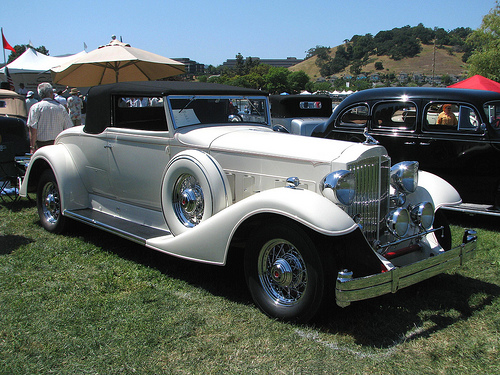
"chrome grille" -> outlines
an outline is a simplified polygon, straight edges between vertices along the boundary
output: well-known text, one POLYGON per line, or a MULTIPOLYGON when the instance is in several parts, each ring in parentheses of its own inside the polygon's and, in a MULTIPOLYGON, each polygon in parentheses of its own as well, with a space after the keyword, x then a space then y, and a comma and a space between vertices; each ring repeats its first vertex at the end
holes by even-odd
POLYGON ((344 208, 347 213, 352 217, 358 215, 360 219, 359 223, 362 228, 363 232, 370 243, 379 239, 380 232, 385 229, 385 219, 388 213, 389 207, 390 191, 389 193, 390 158, 386 156, 376 156, 356 161, 348 164, 347 169, 355 173, 356 179, 357 193, 353 204, 344 208))

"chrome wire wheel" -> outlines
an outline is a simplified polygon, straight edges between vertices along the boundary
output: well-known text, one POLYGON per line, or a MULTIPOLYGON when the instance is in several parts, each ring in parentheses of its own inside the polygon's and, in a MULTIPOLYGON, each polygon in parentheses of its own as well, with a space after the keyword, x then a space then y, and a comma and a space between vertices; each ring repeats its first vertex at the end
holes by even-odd
POLYGON ((312 318, 319 309, 322 302, 325 288, 325 278, 323 270, 322 257, 318 250, 316 242, 304 228, 289 220, 274 219, 267 221, 257 228, 255 233, 249 237, 245 253, 244 265, 246 282, 253 299, 257 306, 265 313, 274 318, 297 322, 306 322, 312 318))
POLYGON ((37 207, 40 220, 43 227, 50 232, 57 233, 61 233, 65 228, 67 220, 63 214, 63 210, 59 186, 52 170, 45 170, 41 175, 37 189, 37 207))
POLYGON ((172 198, 172 204, 176 215, 179 221, 186 227, 193 227, 200 223, 203 217, 205 204, 202 188, 199 181, 192 174, 185 173, 180 176, 175 183, 172 198))
POLYGON ((53 181, 49 181, 42 186, 41 202, 41 206, 43 215, 46 221, 52 224, 56 224, 59 219, 61 214, 61 209, 59 191, 57 185, 53 181))
POLYGON ((258 275, 264 291, 277 305, 284 306, 292 306, 298 303, 306 291, 308 278, 306 265, 304 260, 299 252, 292 243, 282 239, 273 239, 264 244, 260 252, 258 260, 258 275))

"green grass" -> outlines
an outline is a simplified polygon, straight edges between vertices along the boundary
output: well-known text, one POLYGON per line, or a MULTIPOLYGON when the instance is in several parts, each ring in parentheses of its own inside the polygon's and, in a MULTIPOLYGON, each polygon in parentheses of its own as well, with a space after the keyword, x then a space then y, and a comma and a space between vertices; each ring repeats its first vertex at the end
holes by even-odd
POLYGON ((263 315, 252 303, 245 286, 240 266, 216 267, 184 261, 155 252, 101 231, 75 223, 65 236, 49 234, 40 227, 34 203, 23 200, 12 206, 0 205, 0 374, 228 374, 237 373, 314 374, 327 373, 364 374, 369 373, 426 374, 497 374, 500 367, 500 274, 499 219, 454 215, 452 219, 454 236, 457 240, 462 234, 461 226, 476 228, 480 237, 479 250, 473 262, 454 272, 439 276, 395 294, 353 304, 344 310, 334 308, 308 325, 296 325, 275 321, 263 315))

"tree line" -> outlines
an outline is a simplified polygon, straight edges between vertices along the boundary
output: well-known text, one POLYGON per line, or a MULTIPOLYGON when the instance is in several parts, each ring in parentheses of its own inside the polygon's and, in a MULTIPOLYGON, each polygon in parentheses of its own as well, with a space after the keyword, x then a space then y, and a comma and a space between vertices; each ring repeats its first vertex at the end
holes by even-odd
MULTIPOLYGON (((464 52, 463 58, 465 62, 470 56, 473 49, 472 44, 466 42, 468 37, 473 33, 472 29, 460 27, 450 31, 446 31, 442 28, 427 28, 421 23, 414 27, 407 26, 385 31, 381 31, 374 36, 372 34, 354 35, 350 40, 346 39, 343 45, 338 46, 333 57, 329 46, 317 46, 306 51, 306 58, 317 56, 316 64, 320 69, 321 76, 329 76, 341 72, 349 66, 352 74, 360 74, 363 66, 367 64, 371 56, 387 56, 396 61, 405 58, 411 58, 417 56, 422 50, 422 44, 428 45, 435 44, 437 48, 448 48, 450 53, 457 52, 464 52)), ((382 70, 383 66, 379 63, 376 69, 382 70)))

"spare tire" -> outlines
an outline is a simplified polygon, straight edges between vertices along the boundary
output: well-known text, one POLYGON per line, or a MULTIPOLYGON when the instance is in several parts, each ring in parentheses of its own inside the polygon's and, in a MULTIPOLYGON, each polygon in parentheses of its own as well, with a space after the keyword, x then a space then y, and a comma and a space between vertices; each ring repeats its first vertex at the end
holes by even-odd
POLYGON ((167 224, 172 234, 178 235, 192 228, 228 206, 232 200, 231 190, 224 172, 217 161, 207 153, 197 150, 187 150, 176 155, 167 166, 162 185, 162 209, 167 224))

